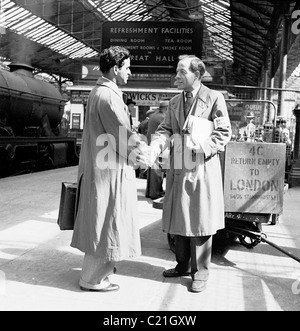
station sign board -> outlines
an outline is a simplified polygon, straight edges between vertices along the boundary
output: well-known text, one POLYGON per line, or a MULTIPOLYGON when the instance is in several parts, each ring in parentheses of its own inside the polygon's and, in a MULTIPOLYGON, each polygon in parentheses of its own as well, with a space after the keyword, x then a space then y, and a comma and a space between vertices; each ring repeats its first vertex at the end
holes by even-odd
POLYGON ((230 117, 231 121, 235 121, 240 122, 245 121, 245 117, 251 115, 255 116, 255 121, 257 125, 259 125, 263 124, 264 116, 264 112, 267 105, 264 101, 247 101, 241 100, 237 102, 228 100, 227 104, 230 117))
POLYGON ((71 92, 71 97, 70 99, 72 104, 87 104, 88 98, 89 98, 90 90, 87 91, 73 90, 71 92))
POLYGON ((281 214, 283 210, 283 203, 286 153, 286 144, 252 143, 229 143, 226 148, 224 178, 225 206, 225 211, 235 213, 281 214))
POLYGON ((178 56, 185 54, 192 54, 201 57, 202 53, 203 35, 203 25, 199 22, 131 22, 118 22, 107 22, 103 23, 102 50, 111 46, 122 46, 126 48, 131 52, 132 58, 132 66, 135 72, 146 72, 175 73, 178 61, 178 56))
MULTIPOLYGON (((145 80, 148 82, 152 81, 154 82, 158 81, 163 82, 167 82, 168 86, 171 82, 172 76, 176 76, 171 74, 153 73, 136 73, 132 71, 132 75, 129 80, 133 80, 138 81, 145 80)), ((99 78, 101 76, 99 64, 91 64, 87 63, 87 64, 82 65, 82 74, 80 79, 83 81, 92 81, 96 82, 99 78)))

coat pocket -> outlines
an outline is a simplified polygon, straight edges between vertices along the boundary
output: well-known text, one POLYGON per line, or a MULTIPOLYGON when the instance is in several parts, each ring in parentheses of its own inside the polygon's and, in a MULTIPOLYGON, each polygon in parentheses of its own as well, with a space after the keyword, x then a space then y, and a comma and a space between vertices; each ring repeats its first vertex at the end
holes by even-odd
POLYGON ((194 182, 200 180, 204 180, 205 166, 204 154, 195 153, 196 161, 196 165, 194 169, 190 172, 188 174, 187 178, 190 182, 194 182))
POLYGON ((124 169, 124 175, 125 179, 130 181, 135 180, 135 171, 131 168, 126 168, 128 169, 124 169))

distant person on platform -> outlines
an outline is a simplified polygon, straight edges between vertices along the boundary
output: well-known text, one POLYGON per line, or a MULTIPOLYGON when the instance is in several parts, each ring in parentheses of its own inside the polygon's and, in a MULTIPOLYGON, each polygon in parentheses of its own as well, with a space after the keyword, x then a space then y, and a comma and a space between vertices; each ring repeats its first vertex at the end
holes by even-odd
POLYGON ((145 137, 147 137, 148 132, 148 128, 149 120, 150 116, 157 110, 151 109, 149 110, 148 110, 146 114, 146 118, 141 122, 138 128, 138 133, 139 133, 145 137))
MULTIPOLYGON (((146 197, 155 200, 163 197, 165 193, 163 187, 164 172, 158 167, 155 169, 148 169, 147 174, 147 178, 146 197)), ((159 107, 158 111, 155 112, 150 116, 148 124, 147 140, 150 145, 152 139, 152 135, 154 135, 160 124, 162 124, 165 118, 167 110, 169 105, 169 101, 161 101, 159 107)))
POLYGON ((129 99, 128 98, 127 103, 130 119, 130 123, 133 131, 137 131, 137 127, 135 122, 134 121, 134 120, 136 116, 136 112, 135 105, 136 107, 136 102, 131 99, 129 99))
MULTIPOLYGON (((146 118, 139 124, 138 128, 138 132, 141 136, 142 139, 148 144, 147 136, 148 130, 149 117, 156 111, 153 109, 149 109, 146 114, 146 118)), ((143 171, 137 170, 136 172, 138 177, 141 179, 146 179, 147 181, 147 172, 149 171, 143 171)))
POLYGON ((100 68, 102 75, 99 79, 96 86, 91 92, 88 100, 86 118, 79 164, 78 175, 77 204, 75 226, 71 246, 85 253, 80 282, 80 287, 82 291, 107 292, 119 290, 119 286, 111 283, 108 277, 115 272, 116 262, 141 255, 141 247, 137 208, 137 192, 134 168, 136 164, 148 165, 145 157, 149 152, 149 146, 143 142, 138 134, 132 132, 126 103, 124 103, 123 94, 119 86, 125 85, 131 75, 130 66, 131 60, 129 51, 122 47, 113 47, 103 50, 100 56, 100 68))
POLYGON ((163 207, 163 231, 175 237, 175 247, 177 266, 173 269, 165 270, 163 274, 166 278, 192 276, 191 292, 198 293, 206 289, 210 268, 212 249, 212 238, 217 232, 225 227, 223 181, 219 153, 223 152, 228 142, 230 142, 232 131, 226 103, 222 93, 208 88, 202 84, 202 78, 205 73, 205 65, 200 59, 192 55, 180 56, 177 68, 176 83, 179 89, 184 92, 172 98, 164 121, 159 127, 151 142, 152 158, 149 163, 154 164, 155 160, 165 148, 170 147, 170 140, 173 140, 171 147, 169 164, 170 168, 167 172, 166 190, 163 207), (196 124, 196 132, 192 131, 193 126, 184 126, 191 121, 196 124), (197 140, 196 144, 191 143, 192 132, 197 140), (203 130, 198 130, 201 126, 203 130))
POLYGON ((255 116, 254 114, 250 114, 249 116, 246 116, 246 118, 248 122, 247 127, 246 125, 245 131, 248 143, 249 142, 253 142, 255 141, 256 133, 255 116))
POLYGON ((292 142, 290 136, 290 131, 287 127, 286 123, 283 124, 282 135, 282 142, 286 144, 287 146, 291 146, 292 144, 292 142))

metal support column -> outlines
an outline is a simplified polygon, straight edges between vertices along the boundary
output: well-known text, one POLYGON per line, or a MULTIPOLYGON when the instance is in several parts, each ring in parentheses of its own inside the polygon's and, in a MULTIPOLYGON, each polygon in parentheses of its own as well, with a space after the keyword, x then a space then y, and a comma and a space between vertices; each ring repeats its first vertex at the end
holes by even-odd
MULTIPOLYGON (((264 100, 268 100, 273 103, 274 101, 274 96, 275 80, 276 73, 275 66, 275 52, 273 49, 270 53, 269 58, 269 71, 268 84, 269 90, 267 87, 267 98, 264 100)), ((266 119, 265 121, 269 123, 273 123, 274 119, 275 118, 277 114, 276 113, 277 109, 272 107, 268 103, 267 108, 266 119)))
MULTIPOLYGON (((286 87, 287 77, 288 55, 288 41, 289 27, 289 23, 290 21, 288 17, 284 17, 283 20, 283 28, 281 46, 281 50, 280 69, 279 88, 285 89, 286 87)), ((284 110, 285 102, 285 93, 282 91, 280 91, 279 96, 279 109, 278 107, 279 112, 278 116, 284 116, 285 114, 284 110)))

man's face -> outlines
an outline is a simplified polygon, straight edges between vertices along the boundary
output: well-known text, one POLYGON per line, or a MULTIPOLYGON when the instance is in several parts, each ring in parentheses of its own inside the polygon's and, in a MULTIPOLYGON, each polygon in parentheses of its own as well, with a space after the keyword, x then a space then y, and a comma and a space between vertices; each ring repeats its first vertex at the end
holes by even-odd
POLYGON ((130 59, 126 59, 124 62, 124 64, 121 68, 117 68, 117 76, 116 74, 117 83, 119 86, 126 85, 128 81, 131 76, 131 72, 130 68, 131 64, 131 60, 130 59))
POLYGON ((132 116, 135 116, 135 105, 133 104, 129 104, 128 107, 129 111, 132 116))
POLYGON ((177 68, 176 83, 175 83, 178 87, 179 90, 190 91, 192 91, 194 85, 198 80, 196 73, 193 73, 190 69, 191 60, 189 59, 182 59, 178 64, 177 68))

